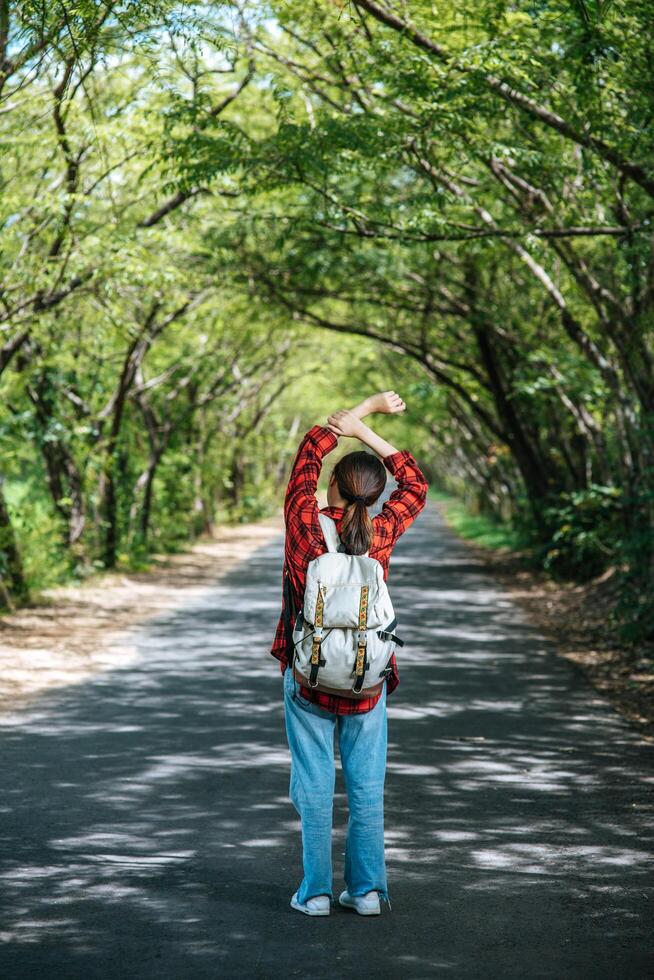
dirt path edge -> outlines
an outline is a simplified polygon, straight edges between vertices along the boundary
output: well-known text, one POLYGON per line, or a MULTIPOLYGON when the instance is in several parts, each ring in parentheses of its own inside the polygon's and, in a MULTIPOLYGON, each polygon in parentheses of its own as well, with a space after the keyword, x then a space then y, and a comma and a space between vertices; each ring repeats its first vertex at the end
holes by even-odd
POLYGON ((32 603, 0 616, 0 715, 22 707, 44 691, 82 682, 96 672, 124 665, 136 654, 129 637, 129 629, 166 610, 180 606, 223 577, 229 570, 283 531, 283 517, 279 514, 255 523, 218 527, 211 536, 202 536, 181 553, 152 556, 153 567, 143 572, 112 571, 91 576, 86 582, 44 590, 32 603))
MULTIPOLYGON (((654 742, 654 651, 645 645, 630 648, 621 643, 615 632, 608 627, 608 615, 617 598, 615 570, 611 570, 583 585, 555 582, 544 573, 527 568, 521 555, 508 550, 483 547, 465 538, 460 538, 464 543, 510 593, 513 599, 526 613, 529 619, 553 645, 558 655, 567 660, 583 673, 592 687, 607 700, 647 741, 654 742)), ((437 501, 435 505, 446 523, 456 532, 448 518, 447 503, 437 501)))

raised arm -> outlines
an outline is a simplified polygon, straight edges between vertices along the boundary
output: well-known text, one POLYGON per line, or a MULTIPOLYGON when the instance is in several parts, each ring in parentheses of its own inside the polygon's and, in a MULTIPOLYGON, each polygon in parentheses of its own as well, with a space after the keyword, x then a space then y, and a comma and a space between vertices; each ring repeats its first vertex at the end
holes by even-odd
POLYGON ((425 506, 428 488, 428 483, 412 454, 407 450, 400 450, 382 460, 395 479, 397 487, 383 505, 381 513, 372 521, 386 531, 387 543, 392 545, 403 532, 408 528, 425 506))
MULTIPOLYGON (((376 433, 363 421, 359 411, 365 403, 353 410, 341 410, 328 417, 328 427, 334 434, 357 438, 379 455, 386 467, 396 480, 397 486, 374 520, 384 544, 391 546, 410 525, 425 506, 428 484, 414 457, 408 450, 399 450, 376 433)), ((386 399, 387 408, 371 409, 394 414, 404 411, 405 403, 393 392, 387 392, 373 397, 386 399)))
POLYGON ((382 458, 396 452, 396 448, 376 434, 373 430, 362 421, 365 416, 372 414, 398 414, 404 411, 406 406, 403 400, 393 390, 373 394, 350 410, 339 410, 328 417, 327 427, 337 436, 349 436, 360 439, 382 458))
MULTIPOLYGON (((319 511, 315 495, 324 457, 335 448, 341 435, 352 435, 362 441, 381 457, 391 472, 394 458, 400 453, 395 447, 379 436, 361 420, 372 413, 396 414, 406 410, 405 402, 393 391, 386 391, 370 396, 350 410, 341 410, 329 416, 327 426, 314 425, 304 436, 296 454, 285 497, 284 516, 287 528, 295 521, 300 521, 308 534, 320 538, 322 534, 318 515, 319 511)), ((385 506, 400 509, 402 505, 393 499, 399 491, 395 492, 385 506)))
MULTIPOLYGON (((284 513, 286 524, 292 515, 302 512, 305 518, 315 510, 315 521, 319 524, 317 515, 318 511, 315 496, 324 456, 337 446, 339 433, 329 422, 327 426, 314 425, 304 436, 296 454, 285 497, 284 513)), ((405 406, 401 398, 392 391, 386 391, 369 396, 353 408, 347 412, 354 419, 358 421, 373 413, 391 413, 403 411, 405 406)), ((391 445, 378 437, 365 427, 376 442, 371 448, 383 455, 396 451, 391 445)), ((330 420, 343 413, 337 412, 330 420)))
POLYGON ((324 456, 335 448, 338 442, 336 435, 324 426, 314 425, 304 436, 297 451, 285 496, 284 515, 286 526, 295 518, 300 518, 310 529, 314 528, 316 534, 320 535, 317 500, 315 496, 324 456))

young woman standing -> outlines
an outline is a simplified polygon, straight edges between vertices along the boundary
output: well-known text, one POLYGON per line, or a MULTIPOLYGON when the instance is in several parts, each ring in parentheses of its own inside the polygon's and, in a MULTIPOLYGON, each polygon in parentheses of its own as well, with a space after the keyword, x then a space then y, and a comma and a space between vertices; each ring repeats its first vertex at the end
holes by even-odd
POLYGON ((389 904, 384 852, 383 798, 386 764, 387 734, 386 697, 400 684, 394 653, 386 675, 377 687, 354 696, 352 690, 328 691, 306 687, 289 666, 289 625, 302 605, 308 563, 327 550, 319 518, 320 511, 333 519, 346 553, 360 555, 366 552, 380 562, 387 580, 391 552, 396 542, 425 506, 427 481, 408 450, 399 450, 376 434, 362 419, 373 413, 397 414, 405 411, 405 402, 392 390, 369 397, 351 410, 340 410, 329 416, 326 426, 314 425, 305 435, 299 447, 287 489, 284 510, 286 530, 283 607, 271 653, 279 660, 284 679, 285 724, 291 756, 290 798, 302 821, 304 878, 291 900, 292 907, 309 915, 328 915, 332 898, 332 817, 335 782, 334 735, 336 730, 349 805, 344 874, 347 889, 339 896, 339 903, 365 915, 380 914, 380 895, 389 904), (327 494, 328 506, 319 511, 315 495, 324 456, 335 448, 340 437, 357 438, 372 451, 349 452, 332 468, 327 494), (371 519, 368 511, 385 489, 387 470, 398 484, 378 515, 371 519))

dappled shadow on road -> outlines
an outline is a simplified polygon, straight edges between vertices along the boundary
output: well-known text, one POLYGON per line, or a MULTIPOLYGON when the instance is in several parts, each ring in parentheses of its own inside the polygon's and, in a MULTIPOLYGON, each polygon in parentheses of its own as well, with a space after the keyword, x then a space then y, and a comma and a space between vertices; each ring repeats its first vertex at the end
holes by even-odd
MULTIPOLYGON (((329 919, 308 919, 287 906, 301 878, 299 822, 288 797, 290 759, 284 734, 281 673, 268 652, 279 603, 281 541, 268 545, 192 606, 160 616, 135 632, 139 660, 73 689, 48 694, 0 728, 3 764, 1 780, 0 967, 6 976, 99 977, 431 977, 440 973, 457 977, 644 977, 649 945, 646 894, 651 896, 652 808, 650 751, 557 660, 504 594, 428 509, 395 551, 389 583, 408 644, 400 655, 401 685, 388 700, 389 728, 386 834, 391 911, 367 920, 335 907, 329 919)), ((339 770, 335 811, 334 892, 341 886, 346 802, 339 770)))

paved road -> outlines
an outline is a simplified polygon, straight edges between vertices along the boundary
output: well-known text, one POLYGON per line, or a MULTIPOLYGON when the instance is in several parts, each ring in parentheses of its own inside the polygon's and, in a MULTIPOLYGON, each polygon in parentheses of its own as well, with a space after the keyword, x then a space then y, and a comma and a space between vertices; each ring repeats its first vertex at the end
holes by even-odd
MULTIPOLYGON (((287 905, 300 879, 299 822, 288 797, 289 759, 283 724, 281 676, 267 649, 276 618, 282 543, 278 538, 200 598, 135 630, 138 661, 78 686, 47 695, 0 728, 0 976, 5 980, 75 980, 247 978, 506 978, 645 978, 652 964, 652 845, 654 816, 652 751, 603 704, 596 701, 570 666, 558 660, 509 599, 446 528, 430 505, 396 548, 389 583, 409 643, 401 660, 402 684, 389 699, 389 750, 386 795, 387 854, 392 911, 370 920, 336 908, 328 919, 308 919, 287 905)), ((337 775, 334 846, 335 894, 341 889, 346 805, 341 771, 337 775)))

